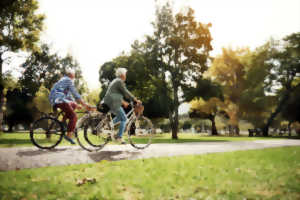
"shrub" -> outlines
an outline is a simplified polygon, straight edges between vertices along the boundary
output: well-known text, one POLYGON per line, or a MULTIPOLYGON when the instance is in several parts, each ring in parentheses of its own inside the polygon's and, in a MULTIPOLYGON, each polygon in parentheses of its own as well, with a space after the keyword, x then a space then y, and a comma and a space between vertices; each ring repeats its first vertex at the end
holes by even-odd
POLYGON ((189 121, 185 121, 182 127, 183 130, 186 130, 191 128, 192 126, 191 122, 189 121))

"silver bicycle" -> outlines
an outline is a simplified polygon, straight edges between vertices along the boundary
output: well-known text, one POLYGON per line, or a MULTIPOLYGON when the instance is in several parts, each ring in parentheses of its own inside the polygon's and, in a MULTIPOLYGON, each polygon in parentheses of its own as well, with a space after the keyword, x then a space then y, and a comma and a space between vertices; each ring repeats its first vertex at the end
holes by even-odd
MULTIPOLYGON (((102 149, 107 143, 114 140, 116 133, 119 129, 120 122, 113 124, 113 117, 109 110, 108 106, 104 104, 100 104, 96 112, 90 112, 85 115, 81 117, 76 126, 76 137, 78 142, 81 147, 88 151, 98 151, 102 149)), ((126 128, 124 134, 128 136, 128 142, 134 147, 138 149, 145 149, 151 144, 151 140, 155 132, 154 131, 152 121, 143 115, 144 106, 130 103, 130 111, 126 114, 127 116, 126 128)))

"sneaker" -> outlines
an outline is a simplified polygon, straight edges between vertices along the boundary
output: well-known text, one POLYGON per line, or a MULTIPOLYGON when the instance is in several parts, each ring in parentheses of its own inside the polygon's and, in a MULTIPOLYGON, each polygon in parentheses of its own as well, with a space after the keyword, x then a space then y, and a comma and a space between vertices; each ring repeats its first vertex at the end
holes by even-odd
POLYGON ((77 144, 73 141, 74 140, 66 135, 64 135, 64 138, 69 142, 74 145, 75 144, 77 144))
POLYGON ((118 143, 125 144, 126 144, 126 141, 121 137, 117 137, 119 136, 115 137, 115 139, 118 143))

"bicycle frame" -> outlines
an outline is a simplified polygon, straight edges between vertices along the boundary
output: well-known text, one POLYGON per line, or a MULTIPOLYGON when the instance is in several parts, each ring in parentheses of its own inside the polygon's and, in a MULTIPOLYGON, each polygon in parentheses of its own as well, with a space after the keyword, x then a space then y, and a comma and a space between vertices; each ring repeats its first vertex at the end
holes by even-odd
MULTIPOLYGON (((114 123, 113 124, 113 120, 118 116, 116 116, 113 118, 112 119, 111 112, 107 112, 109 113, 106 113, 104 118, 103 119, 106 117, 107 118, 108 118, 110 125, 112 130, 114 130, 116 126, 120 124, 120 122, 114 123)), ((129 123, 130 122, 135 118, 133 117, 137 117, 136 116, 134 112, 134 106, 132 106, 132 108, 126 115, 127 119, 125 127, 126 126, 127 129, 127 126, 129 123)), ((99 128, 97 127, 101 124, 99 123, 96 127, 97 130, 99 128)))

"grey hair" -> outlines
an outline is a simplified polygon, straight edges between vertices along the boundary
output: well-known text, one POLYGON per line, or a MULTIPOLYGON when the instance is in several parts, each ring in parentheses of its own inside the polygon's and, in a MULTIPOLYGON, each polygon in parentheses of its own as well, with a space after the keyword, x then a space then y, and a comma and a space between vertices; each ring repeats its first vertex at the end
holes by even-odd
POLYGON ((75 74, 75 70, 70 68, 67 68, 66 71, 67 76, 69 74, 75 74))
POLYGON ((127 71, 127 69, 125 68, 118 68, 115 73, 116 77, 120 77, 122 75, 126 75, 127 71))

